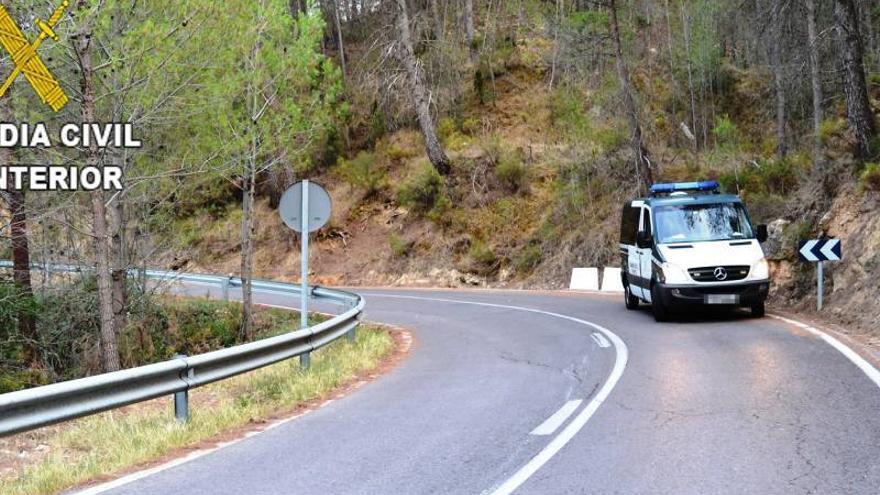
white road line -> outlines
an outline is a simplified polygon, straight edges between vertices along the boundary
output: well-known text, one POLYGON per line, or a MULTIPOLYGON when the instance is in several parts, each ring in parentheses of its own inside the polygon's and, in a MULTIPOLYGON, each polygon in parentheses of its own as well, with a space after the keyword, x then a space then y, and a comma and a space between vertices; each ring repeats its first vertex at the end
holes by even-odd
POLYGON ((562 407, 536 428, 529 433, 532 435, 536 435, 543 436, 552 434, 575 412, 582 402, 579 398, 578 400, 571 400, 565 403, 562 407))
POLYGON ((302 412, 293 416, 275 421, 260 429, 250 431, 238 438, 225 442, 219 443, 211 447, 197 450, 185 456, 154 467, 141 470, 125 476, 80 490, 74 490, 70 492, 63 492, 78 495, 98 495, 153 475, 176 467, 200 458, 229 446, 237 444, 251 437, 295 420, 312 411, 323 407, 332 401, 328 400, 314 408, 309 408, 302 412))
POLYGON ((591 336, 600 348, 607 348, 611 346, 611 344, 602 334, 594 332, 591 336))
POLYGON ((585 325, 598 331, 610 340, 616 351, 615 362, 611 372, 605 382, 599 389, 595 395, 570 423, 539 452, 523 466, 497 487, 485 492, 494 495, 509 495, 526 481, 564 447, 585 425, 591 417, 607 398, 623 374, 628 358, 628 349, 626 345, 618 336, 608 329, 588 321, 561 314, 526 307, 449 299, 387 294, 367 293, 363 296, 433 301, 517 310, 556 317, 585 325))
POLYGON ((880 371, 851 348, 836 338, 819 329, 798 321, 776 315, 769 315, 771 317, 783 321, 801 328, 818 337, 836 349, 859 368, 876 385, 880 388, 880 371))

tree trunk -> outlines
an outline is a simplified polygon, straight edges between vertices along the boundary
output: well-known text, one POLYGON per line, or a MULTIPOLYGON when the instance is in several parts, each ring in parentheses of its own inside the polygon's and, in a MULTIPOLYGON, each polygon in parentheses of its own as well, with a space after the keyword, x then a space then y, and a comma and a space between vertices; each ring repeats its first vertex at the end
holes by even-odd
MULTIPOLYGON (((20 300, 33 300, 30 272, 30 254, 27 227, 27 206, 25 192, 16 190, 10 188, 4 195, 11 214, 11 222, 9 226, 13 266, 13 281, 16 287, 20 300)), ((24 340, 24 363, 33 368, 40 367, 39 353, 34 315, 28 306, 20 303, 17 316, 19 336, 24 340)), ((13 122, 15 118, 12 103, 12 95, 6 95, 5 99, 0 102, 0 122, 13 122)), ((16 155, 13 148, 0 148, 0 166, 7 166, 14 165, 16 161, 16 155)))
MULTIPOLYGON (((125 183, 128 162, 127 149, 113 148, 107 152, 113 164, 123 170, 122 185, 122 190, 114 194, 110 206, 110 233, 112 293, 114 317, 114 327, 117 333, 122 332, 127 326, 128 297, 127 274, 130 263, 126 235, 126 211, 125 202, 128 198, 125 183)), ((125 106, 125 87, 120 81, 120 71, 112 70, 110 80, 113 90, 113 122, 121 122, 125 119, 122 113, 125 106)), ((128 10, 120 1, 114 8, 111 15, 112 21, 112 33, 115 38, 120 39, 124 36, 128 10)))
POLYGON ((617 74, 620 86, 624 109, 628 119, 631 132, 631 143, 635 156, 635 166, 637 179, 642 192, 647 192, 653 180, 653 173, 649 157, 649 153, 644 143, 637 109, 620 41, 619 28, 617 16, 616 1, 610 0, 608 5, 609 11, 609 26, 615 53, 617 74))
MULTIPOLYGON (((21 300, 33 300, 33 295, 30 274, 30 267, 29 244, 27 230, 27 219, 25 195, 24 191, 9 190, 8 195, 8 204, 12 215, 10 230, 13 264, 13 280, 21 300)), ((19 333, 24 342, 24 361, 32 368, 40 368, 40 362, 34 314, 28 305, 21 304, 18 313, 18 327, 19 333)))
POLYGON ((665 16, 667 35, 667 44, 669 60, 670 76, 672 83, 672 115, 677 118, 677 103, 678 83, 675 76, 675 58, 673 48, 674 43, 672 25, 671 27, 669 0, 664 0, 665 10, 665 16))
POLYGON ((291 13, 292 17, 296 18, 301 14, 305 14, 307 11, 307 0, 290 0, 289 5, 289 9, 291 13))
POLYGON ((557 62, 559 50, 559 31, 561 22, 562 10, 562 0, 557 0, 556 5, 556 15, 554 29, 553 48, 553 52, 551 64, 551 70, 549 88, 552 92, 554 86, 557 62))
POLYGON ((688 78, 688 86, 690 97, 691 129, 691 133, 696 137, 692 140, 695 151, 698 146, 698 140, 696 136, 698 133, 696 114, 696 99, 693 78, 693 72, 690 53, 690 19, 685 10, 685 2, 681 2, 680 6, 685 46, 685 55, 688 78))
POLYGON ((835 9, 834 14, 844 72, 844 91, 847 117, 850 125, 858 141, 858 153, 861 158, 866 159, 870 157, 872 141, 876 135, 876 125, 870 106, 863 63, 863 49, 859 31, 858 12, 853 0, 835 0, 835 9))
POLYGON ((812 100, 813 104, 813 127, 814 139, 813 141, 814 169, 818 169, 819 165, 823 160, 823 148, 821 136, 821 126, 823 119, 823 93, 821 81, 820 68, 818 38, 816 24, 816 11, 815 0, 805 0, 807 12, 808 46, 811 71, 812 100))
MULTIPOLYGON (((93 233, 96 257, 96 272, 100 313, 102 360, 105 372, 120 370, 121 365, 118 350, 116 329, 114 325, 114 317, 112 291, 112 279, 110 270, 108 234, 104 191, 100 190, 90 191, 93 214, 93 233)), ((96 122, 96 111, 95 90, 93 84, 93 68, 91 56, 91 32, 88 27, 89 23, 87 19, 81 31, 75 34, 74 47, 79 60, 81 75, 82 111, 81 118, 83 123, 96 122)), ((94 139, 85 153, 87 166, 100 167, 100 152, 94 139)), ((78 5, 81 13, 85 14, 89 8, 86 2, 81 0, 78 5)))
POLYGON ((430 3, 431 13, 433 20, 434 34, 436 41, 443 42, 445 37, 444 34, 444 21, 439 7, 438 0, 429 0, 430 3))
POLYGON ((772 39, 770 40, 771 46, 771 62, 774 79, 774 89, 776 100, 776 123, 777 145, 777 157, 782 160, 787 155, 786 126, 787 121, 786 112, 786 99, 781 54, 782 19, 780 11, 781 7, 780 1, 778 0, 773 2, 771 9, 772 39))
POLYGON ((334 19, 337 36, 340 63, 343 77, 343 81, 345 81, 347 72, 346 59, 342 29, 340 19, 340 8, 339 4, 340 0, 333 0, 334 15, 334 19))
POLYGON ((123 193, 119 193, 110 206, 110 210, 111 254, 112 299, 113 303, 114 327, 118 333, 127 326, 128 295, 127 286, 127 272, 128 264, 125 234, 125 212, 123 200, 123 193))
POLYGON ((253 257, 252 235, 254 230, 253 208, 254 206, 256 170, 253 153, 246 161, 242 207, 243 211, 241 237, 241 252, 242 308, 242 322, 239 336, 241 341, 249 341, 252 336, 252 291, 253 257))
POLYGON ((875 19, 875 12, 880 13, 875 1, 863 1, 858 4, 862 18, 861 25, 864 26, 864 34, 865 46, 863 47, 864 55, 864 66, 867 73, 876 72, 880 71, 880 46, 878 46, 877 31, 877 26, 880 25, 880 19, 875 19))
POLYGON ((450 162, 437 136, 434 123, 431 115, 424 74, 421 64, 416 58, 413 49, 406 4, 406 0, 397 0, 398 12, 397 21, 399 38, 399 45, 396 52, 407 73, 407 79, 412 99, 424 139, 427 153, 432 164, 441 175, 448 175, 451 171, 450 162))
POLYGON ((465 35, 466 42, 469 52, 472 62, 475 58, 476 52, 476 47, 474 42, 475 34, 473 0, 464 0, 464 13, 465 35))
POLYGON ((257 162, 259 154, 258 120, 260 106, 259 102, 260 88, 259 78, 260 60, 260 47, 262 40, 265 10, 265 2, 261 2, 257 22, 258 29, 248 62, 252 77, 248 82, 246 90, 250 117, 247 131, 250 138, 249 148, 245 157, 242 190, 241 256, 242 306, 242 319, 239 335, 240 341, 249 341, 252 337, 253 315, 252 287, 253 265, 253 246, 255 185, 257 172, 257 162))

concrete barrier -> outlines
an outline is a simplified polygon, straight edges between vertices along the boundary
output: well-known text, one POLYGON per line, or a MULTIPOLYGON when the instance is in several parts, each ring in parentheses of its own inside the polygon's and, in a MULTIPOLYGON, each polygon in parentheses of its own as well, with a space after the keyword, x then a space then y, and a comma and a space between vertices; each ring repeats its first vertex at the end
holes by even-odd
POLYGON ((604 267, 601 288, 601 292, 623 292, 624 290, 621 278, 621 269, 614 267, 604 267))
POLYGON ((574 268, 572 271, 571 279, 569 288, 573 290, 588 290, 599 291, 598 268, 574 268))

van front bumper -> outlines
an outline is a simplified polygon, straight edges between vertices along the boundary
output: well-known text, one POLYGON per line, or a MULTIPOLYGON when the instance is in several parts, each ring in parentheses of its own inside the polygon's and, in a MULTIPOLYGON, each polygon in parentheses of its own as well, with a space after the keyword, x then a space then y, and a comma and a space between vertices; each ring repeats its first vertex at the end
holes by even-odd
POLYGON ((751 306, 765 301, 769 291, 769 280, 761 281, 745 281, 740 283, 716 284, 692 284, 682 285, 657 283, 657 289, 664 305, 668 306, 692 304, 718 304, 718 300, 727 301, 719 304, 724 304, 743 306, 751 306))

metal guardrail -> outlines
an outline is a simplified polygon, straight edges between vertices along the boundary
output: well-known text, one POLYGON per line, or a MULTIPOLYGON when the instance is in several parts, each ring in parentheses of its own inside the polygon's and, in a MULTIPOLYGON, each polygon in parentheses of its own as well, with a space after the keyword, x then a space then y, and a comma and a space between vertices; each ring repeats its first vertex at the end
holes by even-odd
MULTIPOLYGON (((312 298, 339 303, 346 308, 344 312, 321 323, 281 335, 193 356, 182 356, 163 362, 13 392, 0 395, 0 436, 24 431, 117 408, 171 394, 175 394, 175 416, 184 421, 188 419, 188 390, 260 368, 293 357, 311 352, 345 335, 353 339, 365 303, 362 297, 354 293, 315 286, 309 288, 312 298)), ((227 300, 229 288, 242 285, 238 278, 154 270, 146 270, 148 279, 214 286, 220 288, 227 300)), ((253 279, 253 290, 300 295, 299 285, 253 279)), ((54 272, 77 272, 86 270, 79 266, 55 264, 51 265, 34 265, 33 269, 42 269, 54 272)), ((0 268, 11 268, 11 262, 0 260, 0 268)))

